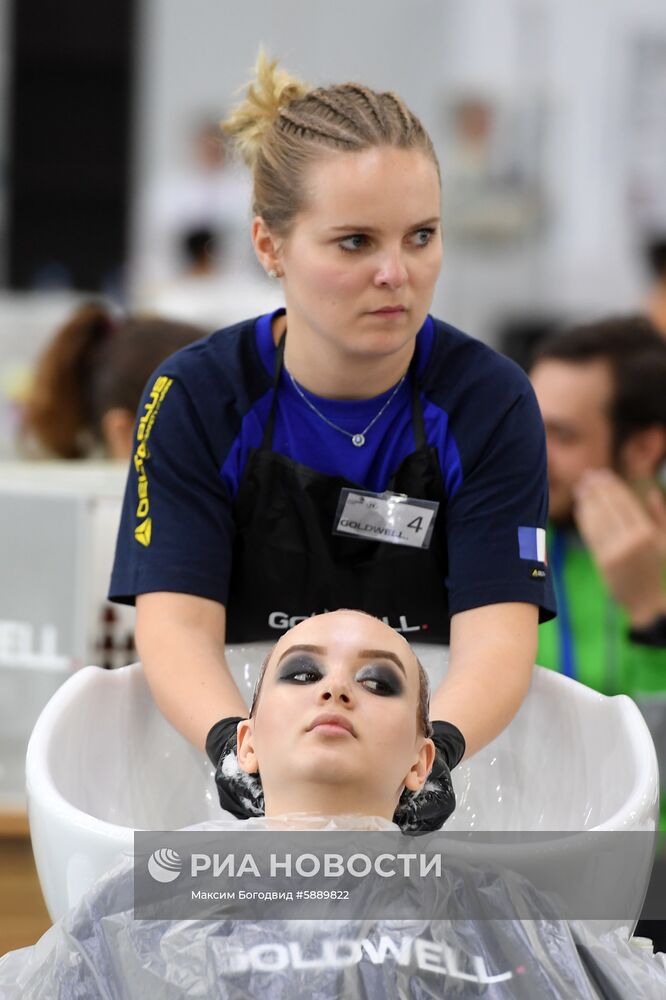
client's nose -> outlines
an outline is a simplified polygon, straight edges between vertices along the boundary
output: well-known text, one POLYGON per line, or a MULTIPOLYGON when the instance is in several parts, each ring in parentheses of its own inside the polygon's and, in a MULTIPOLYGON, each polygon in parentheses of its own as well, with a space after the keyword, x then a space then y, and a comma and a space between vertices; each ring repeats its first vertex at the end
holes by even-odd
POLYGON ((323 686, 320 695, 321 700, 325 702, 339 702, 349 705, 352 701, 351 691, 346 681, 341 679, 336 679, 335 677, 325 678, 326 683, 323 686))

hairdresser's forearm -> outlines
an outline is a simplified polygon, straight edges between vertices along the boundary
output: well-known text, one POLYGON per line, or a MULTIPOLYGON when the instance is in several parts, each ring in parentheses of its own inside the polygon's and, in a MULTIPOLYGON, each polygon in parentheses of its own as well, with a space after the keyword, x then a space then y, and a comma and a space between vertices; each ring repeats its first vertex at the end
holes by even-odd
POLYGON ((136 635, 137 647, 148 683, 158 707, 171 724, 196 746, 203 750, 207 733, 215 722, 229 716, 247 716, 247 707, 230 673, 224 657, 225 608, 215 602, 180 594, 157 593, 140 595, 137 599, 137 618, 136 635))
POLYGON ((462 732, 466 742, 466 759, 497 736, 511 720, 521 705, 529 687, 537 649, 537 608, 533 605, 508 603, 474 609, 454 616, 451 625, 451 653, 448 673, 431 698, 430 717, 454 723, 462 732))

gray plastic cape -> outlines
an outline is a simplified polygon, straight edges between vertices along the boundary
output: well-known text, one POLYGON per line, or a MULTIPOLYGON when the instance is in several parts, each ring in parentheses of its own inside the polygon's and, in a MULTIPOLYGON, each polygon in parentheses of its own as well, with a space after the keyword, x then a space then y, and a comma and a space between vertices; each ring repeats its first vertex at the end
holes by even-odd
MULTIPOLYGON (((0 999, 7 1000, 173 1000, 177 998, 306 1000, 374 1000, 484 997, 490 1000, 570 1000, 663 999, 666 994, 666 964, 661 956, 631 943, 617 931, 595 939, 582 924, 550 919, 468 919, 470 893, 484 893, 493 914, 510 914, 516 898, 536 891, 519 876, 508 879, 495 872, 452 867, 448 887, 456 901, 460 919, 425 921, 371 920, 134 920, 132 859, 124 856, 112 871, 99 880, 76 907, 49 929, 35 945, 6 954, 0 961, 0 999)), ((279 824, 280 829, 316 826, 323 829, 397 829, 384 819, 355 817, 313 818, 302 824, 295 817, 279 824)), ((276 823, 263 817, 246 821, 222 820, 190 828, 211 831, 268 830, 276 823)))

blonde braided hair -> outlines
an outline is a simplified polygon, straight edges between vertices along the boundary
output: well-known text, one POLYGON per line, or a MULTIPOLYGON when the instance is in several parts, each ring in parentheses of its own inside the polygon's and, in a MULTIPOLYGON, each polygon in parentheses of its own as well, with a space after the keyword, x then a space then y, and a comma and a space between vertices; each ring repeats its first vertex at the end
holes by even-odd
POLYGON ((375 91, 358 83, 346 83, 312 89, 278 66, 277 60, 270 60, 262 48, 258 56, 252 81, 248 85, 245 98, 222 124, 223 130, 232 137, 241 155, 253 172, 253 210, 275 234, 286 236, 296 215, 303 209, 305 202, 305 174, 309 165, 324 152, 358 152, 377 146, 419 150, 430 158, 439 173, 439 166, 430 137, 419 120, 395 93, 375 91))

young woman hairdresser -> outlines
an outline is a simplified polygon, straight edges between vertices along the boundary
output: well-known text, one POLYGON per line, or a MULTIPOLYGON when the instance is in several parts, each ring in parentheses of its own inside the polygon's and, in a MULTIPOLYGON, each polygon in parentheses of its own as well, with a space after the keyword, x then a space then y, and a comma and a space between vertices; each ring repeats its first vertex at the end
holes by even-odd
POLYGON ((242 819, 259 811, 260 796, 236 761, 236 726, 248 710, 225 664, 224 643, 275 638, 304 617, 341 607, 362 608, 402 631, 410 641, 450 642, 450 670, 431 701, 436 757, 429 782, 409 807, 410 829, 438 829, 455 806, 449 770, 498 734, 516 713, 528 688, 537 642, 537 622, 554 616, 554 603, 543 544, 547 512, 546 458, 541 418, 528 380, 514 364, 428 313, 442 258, 439 163, 424 127, 397 96, 350 83, 310 90, 260 55, 253 85, 225 125, 254 172, 252 239, 259 262, 282 285, 287 309, 248 320, 181 351, 156 370, 141 406, 110 594, 116 601, 137 603, 137 646, 156 702, 174 726, 210 754, 223 807, 242 819))

